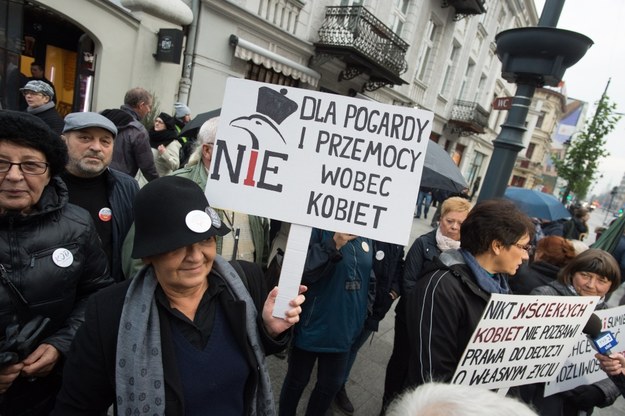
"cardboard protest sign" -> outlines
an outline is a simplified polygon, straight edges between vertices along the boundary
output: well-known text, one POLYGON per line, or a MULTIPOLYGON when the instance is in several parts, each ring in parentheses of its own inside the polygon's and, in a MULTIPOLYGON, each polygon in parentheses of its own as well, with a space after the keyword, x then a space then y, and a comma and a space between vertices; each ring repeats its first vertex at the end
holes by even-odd
POLYGON ((408 243, 425 154, 433 117, 431 112, 303 89, 285 87, 232 78, 227 83, 218 132, 205 192, 212 206, 317 228, 349 233, 403 245, 408 243))
MULTIPOLYGON (((545 396, 549 396, 561 392, 570 390, 580 385, 592 384, 608 377, 606 374, 599 366, 599 362, 594 356, 596 352, 593 347, 592 342, 586 335, 582 334, 575 341, 571 349, 568 350, 568 356, 557 373, 554 380, 550 381, 545 387, 545 396)), ((618 342, 617 346, 611 351, 625 353, 625 306, 601 310, 596 310, 594 313, 602 320, 602 331, 610 331, 616 338, 618 342)))
POLYGON ((280 317, 288 307, 288 301, 297 295, 312 227, 348 233, 403 245, 408 243, 414 209, 433 117, 431 112, 405 107, 394 106, 343 96, 231 78, 227 84, 205 192, 212 206, 291 223, 274 315, 280 317))
POLYGON ((555 377, 562 363, 593 312, 599 299, 598 297, 580 297, 503 295, 493 294, 456 370, 452 382, 456 384, 473 385, 490 389, 505 388, 513 386, 546 381, 555 377))

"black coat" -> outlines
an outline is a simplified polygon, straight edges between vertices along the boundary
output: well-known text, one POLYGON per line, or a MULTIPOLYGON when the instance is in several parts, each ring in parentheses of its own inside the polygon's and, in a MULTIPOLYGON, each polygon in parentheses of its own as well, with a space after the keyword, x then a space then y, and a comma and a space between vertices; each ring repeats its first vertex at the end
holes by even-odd
POLYGON ((408 335, 410 351, 405 387, 413 387, 429 382, 430 378, 442 382, 450 381, 474 330, 481 318, 484 309, 491 295, 479 287, 472 272, 464 263, 460 253, 454 250, 449 250, 435 260, 439 267, 419 280, 415 288, 406 295, 406 308, 405 313, 407 326, 410 330, 408 335))
POLYGON ((61 135, 64 127, 64 121, 63 119, 56 109, 56 108, 52 107, 52 108, 46 110, 38 113, 33 114, 43 121, 49 126, 51 130, 55 132, 56 134, 61 135))
MULTIPOLYGON (((87 298, 96 291, 113 283, 108 273, 106 256, 100 246, 92 219, 86 210, 68 203, 67 190, 64 183, 57 177, 53 177, 41 196, 37 210, 25 216, 8 214, 0 216, 0 262, 6 269, 8 279, 12 281, 28 302, 32 315, 41 315, 51 319, 41 342, 52 345, 65 357, 78 328, 83 322, 87 298), (65 258, 57 257, 65 252, 65 258)), ((18 408, 25 410, 26 403, 34 404, 56 388, 59 376, 53 372, 49 377, 38 378, 34 383, 19 377, 4 396, 3 406, 9 406, 13 403, 20 403, 19 396, 24 395, 24 400, 18 408)), ((0 290, 0 334, 4 335, 5 329, 18 315, 17 308, 5 285, 0 290)), ((20 414, 17 410, 1 414, 20 414)), ((58 363, 56 371, 62 367, 58 363)))
POLYGON ((509 282, 510 288, 514 294, 525 295, 529 295, 532 290, 538 287, 546 285, 556 280, 560 268, 547 262, 540 261, 536 261, 530 264, 524 264, 520 267, 515 275, 509 278, 509 282))
MULTIPOLYGON (((63 377, 63 386, 57 398, 57 405, 52 415, 58 416, 85 415, 99 416, 111 405, 115 402, 115 368, 118 331, 124 299, 130 281, 125 281, 100 292, 90 300, 87 308, 85 325, 78 332, 66 365, 63 377)), ((165 388, 166 416, 184 416, 184 407, 182 385, 177 369, 171 332, 165 312, 159 306, 159 314, 165 388)), ((245 302, 232 299, 226 290, 219 300, 238 343, 244 351, 251 370, 245 393, 245 408, 249 409, 254 390, 258 384, 259 374, 257 370, 258 365, 247 339, 245 324, 245 302)), ((286 348, 289 336, 287 332, 277 339, 272 339, 264 330, 260 320, 266 292, 260 267, 252 263, 240 261, 245 271, 249 291, 259 312, 259 327, 260 339, 268 355, 286 348)))

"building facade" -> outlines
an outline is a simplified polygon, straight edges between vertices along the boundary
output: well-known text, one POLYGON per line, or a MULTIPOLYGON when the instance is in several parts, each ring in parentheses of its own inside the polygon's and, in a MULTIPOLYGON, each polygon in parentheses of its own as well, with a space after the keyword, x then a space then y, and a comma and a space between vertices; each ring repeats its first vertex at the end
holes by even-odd
MULTIPOLYGON (((12 108, 16 82, 5 75, 17 65, 28 76, 27 62, 42 59, 55 85, 62 85, 58 104, 71 111, 88 110, 98 111, 120 105, 126 89, 140 85, 155 93, 162 111, 172 111, 173 101, 186 102, 195 114, 220 107, 227 77, 238 77, 368 99, 390 104, 426 109, 435 113, 431 139, 441 144, 457 163, 472 189, 478 190, 493 150, 493 143, 507 114, 505 110, 492 110, 494 98, 513 96, 516 86, 501 79, 501 64, 496 53, 495 35, 506 29, 536 25, 538 17, 533 0, 315 0, 20 0, 0 0, 5 35, 0 40, 3 76, 0 97, 3 108, 12 108), (179 62, 164 62, 153 56, 165 41, 159 35, 164 29, 182 33, 182 54, 179 62), (59 27, 72 36, 57 40, 49 34, 59 27), (67 56, 60 61, 54 56, 58 49, 67 56)), ((537 139, 527 139, 527 145, 535 144, 530 158, 521 154, 516 177, 525 179, 523 186, 535 187, 541 181, 538 174, 523 172, 526 160, 536 164, 546 151, 547 130, 539 129, 537 139)), ((548 108, 555 99, 547 91, 540 101, 548 108)))

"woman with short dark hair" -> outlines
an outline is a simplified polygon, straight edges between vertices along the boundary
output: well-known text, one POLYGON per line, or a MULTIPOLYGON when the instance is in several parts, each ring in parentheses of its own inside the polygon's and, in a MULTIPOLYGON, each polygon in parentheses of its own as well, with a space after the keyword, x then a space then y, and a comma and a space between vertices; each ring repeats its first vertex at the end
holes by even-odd
POLYGON ((0 290, 0 333, 4 336, 1 344, 0 385, 0 415, 48 415, 54 404, 54 400, 60 386, 62 367, 77 329, 83 323, 86 300, 94 292, 113 283, 107 268, 107 260, 89 213, 83 209, 68 203, 68 190, 58 175, 63 171, 67 160, 67 149, 60 136, 51 131, 45 123, 33 115, 10 111, 0 111, 0 276, 2 283, 0 290))
MULTIPOLYGON (((578 255, 559 271, 558 280, 532 290, 531 295, 570 296, 600 296, 600 301, 596 309, 604 309, 608 307, 604 300, 605 296, 618 288, 621 280, 620 270, 616 261, 608 252, 598 249, 588 249, 578 255)), ((522 398, 539 410, 540 415, 551 416, 577 416, 580 411, 591 412, 595 406, 603 407, 611 405, 620 394, 619 390, 609 378, 596 383, 585 385, 581 385, 568 391, 543 398, 544 383, 522 386, 520 390, 522 398)))
POLYGON ((460 248, 444 251, 435 261, 434 266, 428 274, 419 279, 414 289, 407 294, 405 314, 410 347, 405 387, 413 387, 432 380, 449 382, 490 298, 491 293, 510 294, 507 280, 509 275, 514 275, 523 261, 527 261, 532 250, 530 242, 534 232, 534 226, 530 219, 508 200, 487 200, 476 205, 462 223, 460 231, 460 248))

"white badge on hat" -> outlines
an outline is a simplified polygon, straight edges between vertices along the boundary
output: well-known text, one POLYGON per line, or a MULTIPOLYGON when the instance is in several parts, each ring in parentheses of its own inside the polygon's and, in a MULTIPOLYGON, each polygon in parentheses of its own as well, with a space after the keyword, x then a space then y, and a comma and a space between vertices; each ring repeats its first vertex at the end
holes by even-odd
POLYGON ((73 255, 68 249, 62 248, 57 248, 52 254, 52 259, 54 263, 58 266, 62 268, 66 268, 70 266, 73 262, 73 255))
POLYGON ((203 233, 208 231, 211 227, 212 222, 210 216, 206 212, 198 210, 193 210, 188 213, 185 218, 185 222, 188 228, 192 231, 198 233, 203 233))

